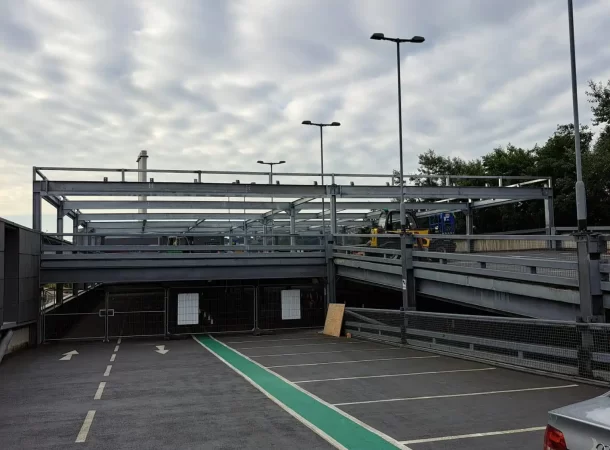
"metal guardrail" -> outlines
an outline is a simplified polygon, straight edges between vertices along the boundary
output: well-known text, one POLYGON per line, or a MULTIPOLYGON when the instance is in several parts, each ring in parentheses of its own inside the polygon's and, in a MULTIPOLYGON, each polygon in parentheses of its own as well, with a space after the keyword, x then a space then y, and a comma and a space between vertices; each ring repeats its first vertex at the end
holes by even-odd
POLYGON ((610 324, 588 324, 576 322, 431 313, 361 308, 346 308, 345 331, 359 338, 407 346, 529 370, 579 378, 587 381, 607 384, 610 379, 610 324))
MULTIPOLYGON (((578 266, 576 252, 557 249, 557 243, 573 241, 573 236, 540 236, 490 235, 478 236, 452 235, 415 235, 413 249, 411 253, 414 268, 470 275, 484 276, 502 279, 507 279, 567 287, 578 287, 578 266)), ((355 235, 335 235, 336 243, 333 248, 333 256, 338 258, 388 266, 388 272, 394 273, 396 267, 401 265, 399 244, 399 236, 395 234, 387 235, 360 234, 355 235), (370 246, 372 238, 377 238, 379 247, 370 246), (351 239, 349 246, 343 243, 351 239), (359 244, 353 239, 360 239, 359 244)))

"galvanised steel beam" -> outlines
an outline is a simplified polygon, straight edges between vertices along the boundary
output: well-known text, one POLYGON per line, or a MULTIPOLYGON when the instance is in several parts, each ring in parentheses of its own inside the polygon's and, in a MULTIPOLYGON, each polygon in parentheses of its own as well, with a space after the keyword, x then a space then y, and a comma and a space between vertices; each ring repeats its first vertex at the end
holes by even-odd
POLYGON ((232 209, 267 210, 272 208, 285 210, 291 204, 287 202, 253 201, 249 202, 237 201, 192 201, 188 200, 146 201, 122 200, 73 200, 64 202, 64 207, 68 209, 140 209, 214 209, 232 209))
MULTIPOLYGON (((97 229, 119 230, 124 229, 139 229, 143 227, 148 230, 157 229, 177 229, 195 227, 196 223, 183 221, 150 221, 140 222, 88 222, 88 228, 97 229)), ((196 225, 196 228, 221 228, 240 227, 244 225, 241 221, 204 221, 196 225)), ((322 220, 316 220, 308 222, 300 222, 301 225, 322 225, 322 220)), ((289 226, 290 219, 274 222, 279 226, 289 226)), ((262 226, 262 224, 252 223, 252 227, 262 226)))
MULTIPOLYGON (((446 186, 404 186, 405 197, 409 198, 466 199, 470 198, 483 199, 504 199, 508 198, 513 199, 543 199, 553 194, 552 189, 548 188, 522 187, 510 187, 446 186)), ((389 186, 331 186, 328 190, 334 190, 337 196, 343 198, 349 197, 354 198, 397 198, 400 194, 400 188, 389 186)))
MULTIPOLYGON (((36 181, 35 192, 38 188, 44 195, 129 196, 184 196, 265 197, 292 198, 296 197, 319 198, 334 193, 340 198, 397 198, 400 194, 400 188, 395 186, 340 186, 296 185, 244 184, 211 183, 103 182, 43 181, 36 181)), ((449 198, 500 199, 544 199, 552 194, 552 189, 531 187, 503 187, 457 186, 404 186, 404 193, 407 198, 430 198, 445 199, 449 198)), ((287 208, 272 208, 284 210, 287 208)))
POLYGON ((322 278, 326 276, 326 268, 323 257, 320 265, 282 265, 215 267, 181 267, 137 268, 127 269, 123 268, 109 269, 88 268, 84 267, 77 269, 44 269, 40 271, 40 284, 55 283, 96 283, 143 282, 198 281, 205 280, 283 279, 294 278, 322 278))
POLYGON ((315 185, 280 185, 258 184, 208 183, 140 182, 108 182, 86 181, 37 181, 40 190, 48 195, 75 195, 98 196, 203 196, 240 197, 244 196, 253 197, 274 197, 284 198, 307 197, 321 197, 325 195, 326 187, 315 185))
MULTIPOLYGON (((253 213, 233 212, 229 213, 209 212, 194 212, 190 213, 84 213, 79 215, 79 220, 84 221, 111 220, 124 221, 135 220, 145 220, 149 221, 160 220, 174 220, 225 219, 256 219, 261 218, 261 213, 253 213)), ((306 214, 313 218, 315 214, 306 214)))

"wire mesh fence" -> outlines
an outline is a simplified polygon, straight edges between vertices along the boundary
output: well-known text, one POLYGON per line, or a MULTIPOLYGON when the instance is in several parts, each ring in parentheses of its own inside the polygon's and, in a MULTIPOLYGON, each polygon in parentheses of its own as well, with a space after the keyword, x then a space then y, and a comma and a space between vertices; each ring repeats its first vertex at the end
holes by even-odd
POLYGON ((259 291, 258 311, 257 324, 260 329, 278 329, 321 327, 324 323, 326 310, 323 289, 315 286, 293 286, 289 288, 277 286, 262 286, 259 291))
POLYGON ((436 351, 524 368, 604 382, 610 381, 610 324, 591 324, 530 319, 461 315, 358 308, 346 308, 345 330, 357 337, 436 351))

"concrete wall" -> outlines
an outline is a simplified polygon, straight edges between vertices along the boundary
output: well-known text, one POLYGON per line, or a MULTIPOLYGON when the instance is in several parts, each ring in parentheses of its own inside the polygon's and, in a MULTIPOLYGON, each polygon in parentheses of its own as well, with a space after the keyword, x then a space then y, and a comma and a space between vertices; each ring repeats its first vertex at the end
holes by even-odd
POLYGON ((5 243, 4 245, 5 237, 5 223, 0 221, 0 327, 3 323, 4 313, 4 293, 5 279, 4 257, 4 253, 5 243))
POLYGON ((0 330, 4 330, 37 320, 40 300, 39 272, 40 258, 40 234, 29 229, 0 218, 0 330))

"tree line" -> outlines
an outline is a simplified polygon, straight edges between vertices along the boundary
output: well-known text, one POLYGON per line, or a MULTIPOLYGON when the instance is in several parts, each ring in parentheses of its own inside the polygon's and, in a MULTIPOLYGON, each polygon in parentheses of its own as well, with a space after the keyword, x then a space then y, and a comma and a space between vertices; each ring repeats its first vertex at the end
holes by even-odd
MULTIPOLYGON (((551 177, 554 192, 555 226, 576 226, 575 186, 576 178, 574 124, 560 124, 542 146, 537 144, 532 148, 521 148, 510 144, 495 148, 489 153, 479 158, 468 160, 443 156, 430 149, 418 157, 418 175, 432 175, 436 174, 457 175, 532 176, 551 177)), ((583 178, 586 188, 589 225, 610 225, 610 79, 607 84, 589 82, 589 89, 586 93, 593 113, 593 125, 602 127, 596 138, 588 125, 580 125, 580 139, 582 156, 583 178)), ((541 228, 545 226, 543 201, 539 200, 475 210, 474 214, 475 234, 541 228)), ((432 177, 411 179, 417 185, 446 185, 445 178, 432 177)), ((470 180, 463 182, 452 180, 454 184, 484 185, 486 180, 470 180)), ((464 231, 463 219, 458 219, 458 232, 464 231)))

